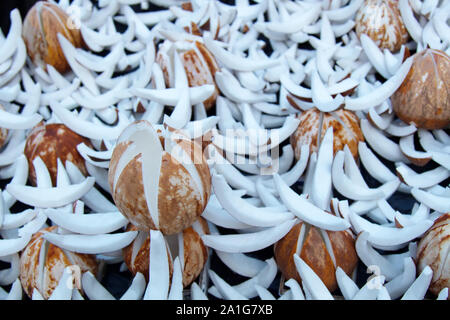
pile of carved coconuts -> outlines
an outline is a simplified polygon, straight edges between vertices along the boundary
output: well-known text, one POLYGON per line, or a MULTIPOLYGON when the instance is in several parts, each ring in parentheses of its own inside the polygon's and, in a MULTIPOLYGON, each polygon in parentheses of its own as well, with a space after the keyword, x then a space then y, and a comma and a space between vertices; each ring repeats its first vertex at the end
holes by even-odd
POLYGON ((6 265, 0 273, 0 299, 40 299, 332 299, 337 296, 347 299, 447 299, 450 285, 449 235, 450 195, 450 1, 407 0, 332 0, 314 1, 264 0, 253 1, 183 0, 110 0, 37 1, 22 20, 18 10, 12 11, 9 34, 0 36, 0 183, 0 258, 6 265), (129 286, 108 291, 104 278, 110 272, 119 272, 129 286), (263 250, 273 255, 263 262, 257 253, 263 250), (374 275, 362 279, 358 268, 374 275))

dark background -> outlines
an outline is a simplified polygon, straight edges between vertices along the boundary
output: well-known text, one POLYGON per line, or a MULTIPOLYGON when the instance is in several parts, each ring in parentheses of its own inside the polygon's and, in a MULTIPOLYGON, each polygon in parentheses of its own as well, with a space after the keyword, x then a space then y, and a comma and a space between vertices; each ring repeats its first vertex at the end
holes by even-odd
MULTIPOLYGON (((119 264, 107 266, 104 278, 102 279, 102 283, 115 297, 120 297, 128 287, 133 277, 127 272, 119 273, 119 264)), ((23 20, 28 11, 37 0, 2 0, 0 3, 0 26, 5 36, 8 34, 10 22, 10 12, 15 8, 19 9, 23 20)), ((211 268, 220 276, 230 284, 237 284, 248 279, 240 276, 231 271, 213 254, 211 258, 211 268)), ((411 208, 414 202, 413 198, 401 193, 397 193, 388 200, 394 209, 404 212, 408 212, 411 208)), ((262 260, 267 259, 273 256, 273 248, 270 247, 263 250, 248 254, 262 260)), ((367 274, 365 266, 359 262, 357 273, 358 284, 362 286, 370 274, 367 274)), ((362 165, 361 170, 366 180, 370 187, 376 187, 380 185, 369 176, 362 165)), ((273 294, 278 295, 279 274, 277 278, 273 283, 269 289, 273 294)), ((434 165, 430 164, 424 168, 420 168, 413 166, 411 167, 418 172, 430 169, 434 165)), ((389 168, 393 169, 394 164, 382 160, 389 168)), ((0 181, 0 188, 3 189, 8 181, 0 181)), ((301 189, 301 184, 294 185, 294 189, 301 189)), ((222 233, 228 233, 231 231, 219 228, 222 233)), ((230 3, 234 3, 234 1, 220 0, 223 2, 230 3)), ((442 185, 447 185, 450 179, 441 184, 442 185)), ((13 207, 20 211, 21 208, 13 207)), ((339 291, 334 293, 339 295, 339 291)))

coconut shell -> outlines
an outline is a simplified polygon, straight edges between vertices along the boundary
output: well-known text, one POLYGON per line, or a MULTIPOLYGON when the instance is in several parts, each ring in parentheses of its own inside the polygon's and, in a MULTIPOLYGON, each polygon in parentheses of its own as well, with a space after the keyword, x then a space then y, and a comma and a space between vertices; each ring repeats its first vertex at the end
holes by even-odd
POLYGON ((334 136, 333 143, 333 151, 335 155, 338 150, 343 150, 347 144, 354 158, 358 159, 358 143, 365 140, 360 128, 358 117, 351 111, 339 109, 331 113, 324 113, 314 108, 304 112, 298 116, 300 122, 297 129, 291 137, 290 141, 295 153, 296 160, 300 158, 301 146, 304 144, 310 144, 310 153, 318 151, 320 144, 319 137, 319 131, 321 140, 329 127, 333 127, 333 132, 334 136))
POLYGON ((449 257, 450 247, 450 213, 446 213, 436 220, 432 227, 424 234, 418 245, 417 252, 417 273, 420 274, 427 265, 433 270, 433 277, 428 290, 437 296, 443 288, 450 288, 450 261, 449 257))
POLYGON ((417 127, 431 130, 438 129, 444 129, 450 125, 450 57, 443 51, 431 49, 426 49, 423 51, 416 53, 410 70, 399 89, 395 92, 391 98, 394 111, 399 118, 408 124, 412 123, 417 127))
POLYGON ((337 289, 337 282, 335 274, 337 266, 341 267, 350 277, 356 267, 358 260, 355 248, 355 242, 352 235, 348 231, 326 232, 330 241, 331 247, 327 246, 321 230, 315 227, 301 222, 293 227, 287 234, 274 245, 274 254, 277 264, 285 279, 294 279, 301 283, 301 279, 296 268, 293 255, 297 253, 315 272, 326 286, 331 293, 337 289), (306 228, 304 232, 300 232, 302 228, 306 228), (332 255, 335 259, 336 265, 333 261, 332 255))
POLYGON ((41 122, 32 129, 27 138, 24 153, 28 161, 29 167, 29 178, 32 185, 36 186, 36 175, 33 160, 39 156, 48 168, 54 186, 56 185, 57 171, 57 159, 59 158, 64 166, 67 160, 77 166, 84 175, 87 175, 87 172, 84 159, 77 150, 77 145, 83 143, 92 148, 91 142, 87 139, 79 135, 63 124, 45 124, 41 122))
POLYGON ((398 1, 394 0, 366 0, 356 14, 355 25, 356 32, 359 38, 363 33, 368 36, 377 44, 380 49, 387 49, 393 52, 398 51, 401 47, 401 45, 406 43, 409 35, 404 25, 398 6, 398 1))
POLYGON ((39 1, 29 10, 24 20, 23 27, 23 31, 22 35, 27 48, 27 52, 34 64, 41 67, 45 70, 47 69, 47 64, 51 65, 62 74, 70 70, 70 66, 67 61, 61 48, 59 42, 57 35, 59 33, 72 43, 75 47, 79 48, 84 46, 84 42, 80 30, 76 28, 71 28, 70 24, 70 17, 56 4, 44 1, 39 1))
POLYGON ((80 273, 74 272, 75 283, 80 291, 83 291, 80 285, 81 281, 81 275, 85 272, 89 271, 96 276, 98 269, 98 265, 95 256, 91 255, 75 253, 60 248, 48 242, 42 237, 44 233, 57 231, 55 226, 42 230, 34 235, 21 254, 20 261, 20 280, 23 288, 27 295, 31 298, 35 287, 45 299, 48 299, 58 284, 65 268, 71 266, 78 266, 80 269, 80 273), (42 254, 42 260, 39 259, 42 254))

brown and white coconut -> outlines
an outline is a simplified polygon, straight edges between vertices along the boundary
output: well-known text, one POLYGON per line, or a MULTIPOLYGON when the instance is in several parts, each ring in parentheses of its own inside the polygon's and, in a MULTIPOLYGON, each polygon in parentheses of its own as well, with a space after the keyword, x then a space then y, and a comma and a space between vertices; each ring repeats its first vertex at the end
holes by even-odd
POLYGON ((22 252, 20 258, 20 279, 23 289, 31 299, 34 289, 37 289, 44 299, 48 299, 58 284, 66 267, 73 266, 74 270, 73 274, 75 285, 82 292, 81 283, 81 275, 85 272, 90 271, 93 275, 97 274, 98 266, 95 256, 91 255, 75 253, 67 250, 62 249, 52 244, 43 238, 43 234, 49 232, 55 232, 57 227, 54 226, 49 228, 43 229, 39 232, 33 235, 29 243, 22 252))
POLYGON ((24 152, 29 164, 29 178, 32 185, 36 185, 36 175, 33 160, 39 156, 48 168, 54 186, 56 185, 57 169, 57 159, 59 158, 64 166, 68 160, 78 167, 83 174, 87 175, 84 159, 77 150, 77 145, 83 143, 92 148, 91 142, 87 139, 79 135, 63 124, 47 124, 41 122, 32 129, 27 138, 24 152))
POLYGON ((431 130, 447 128, 450 124, 450 57, 443 51, 432 49, 426 49, 413 55, 413 63, 407 75, 399 89, 392 95, 391 99, 394 111, 399 118, 405 122, 414 124, 417 127, 431 130))
MULTIPOLYGON (((192 226, 185 229, 181 232, 173 235, 165 236, 167 246, 169 261, 170 274, 172 274, 173 268, 173 261, 178 255, 182 267, 183 277, 183 283, 184 287, 188 286, 199 276, 205 265, 208 258, 208 251, 201 238, 201 235, 210 233, 206 221, 200 217, 192 226)), ((149 274, 150 244, 150 232, 140 231, 137 237, 130 245, 123 249, 124 261, 132 274, 134 275, 138 272, 142 273, 148 281, 149 274)), ((128 230, 133 231, 138 229, 135 226, 129 225, 128 230)))
POLYGON ((351 231, 328 231, 320 229, 303 222, 299 222, 286 235, 274 245, 274 249, 275 259, 280 270, 286 280, 293 278, 301 284, 301 279, 297 271, 294 260, 294 254, 296 254, 310 266, 331 292, 337 290, 336 269, 339 265, 350 277, 357 265, 358 259, 355 247, 355 241, 351 231))
POLYGON ((204 105, 207 110, 214 106, 219 92, 215 82, 215 73, 220 70, 216 60, 210 51, 201 43, 197 41, 193 42, 189 41, 185 41, 175 49, 170 41, 166 40, 159 48, 156 59, 162 70, 165 78, 166 86, 169 87, 174 87, 174 69, 173 54, 177 52, 185 69, 189 86, 192 87, 211 84, 216 86, 215 90, 211 96, 204 103, 204 105))
POLYGON ((333 143, 333 147, 334 155, 338 150, 343 150, 347 144, 354 158, 358 159, 358 143, 365 140, 359 125, 359 119, 352 111, 341 109, 328 113, 321 112, 315 107, 304 112, 297 116, 300 121, 298 128, 291 137, 290 141, 295 153, 296 160, 300 158, 301 146, 305 144, 310 144, 310 153, 318 151, 321 142, 328 128, 333 126, 333 132, 334 136, 333 143))
POLYGON ((26 45, 28 54, 34 64, 41 67, 45 70, 47 69, 47 64, 51 65, 62 74, 70 70, 70 67, 60 46, 57 36, 59 32, 63 36, 75 46, 79 48, 84 46, 84 42, 79 28, 73 27, 69 24, 71 20, 68 14, 60 7, 55 3, 44 1, 38 1, 28 12, 24 20, 22 36, 26 45))
POLYGON ((433 294, 438 295, 443 288, 450 288, 450 261, 449 257, 450 247, 450 213, 446 213, 436 220, 432 227, 424 235, 418 244, 417 259, 417 271, 419 275, 427 265, 433 270, 433 277, 429 287, 429 289, 433 294))
POLYGON ((150 229, 159 230, 166 235, 178 233, 192 225, 203 212, 207 204, 211 191, 211 178, 209 168, 203 154, 201 145, 182 136, 160 127, 159 132, 147 121, 136 121, 128 126, 119 137, 111 158, 108 177, 114 201, 121 213, 140 230, 146 231, 150 229))
POLYGON ((356 32, 359 38, 363 34, 365 34, 371 38, 381 49, 387 49, 393 52, 398 51, 401 47, 401 45, 407 42, 409 35, 403 22, 398 5, 398 0, 365 0, 365 1, 356 14, 355 25, 356 32))

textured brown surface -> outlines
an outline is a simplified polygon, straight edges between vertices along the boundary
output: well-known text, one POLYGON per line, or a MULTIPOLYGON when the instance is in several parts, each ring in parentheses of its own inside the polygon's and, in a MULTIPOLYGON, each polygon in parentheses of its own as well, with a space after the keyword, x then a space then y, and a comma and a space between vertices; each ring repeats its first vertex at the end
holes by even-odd
POLYGON ((61 34, 76 47, 83 47, 84 43, 79 29, 70 29, 68 25, 69 17, 57 4, 41 1, 35 4, 28 12, 24 20, 22 35, 26 45, 28 54, 35 65, 36 64, 46 70, 46 65, 50 64, 62 74, 70 70, 70 67, 59 44, 57 33, 61 34))
MULTIPOLYGON (((209 198, 211 190, 211 180, 209 168, 203 155, 201 145, 189 140, 177 140, 173 142, 179 145, 191 158, 197 171, 201 185, 199 186, 188 170, 170 154, 164 150, 162 154, 158 191, 158 212, 159 222, 159 228, 153 221, 144 192, 144 182, 146 177, 142 177, 142 154, 140 153, 126 165, 118 178, 115 186, 113 186, 113 179, 116 173, 117 165, 123 153, 130 145, 131 141, 124 141, 118 144, 114 150, 110 163, 110 167, 108 175, 109 183, 113 192, 113 199, 121 213, 131 221, 139 230, 146 231, 150 229, 158 229, 166 235, 175 234, 192 225, 203 212, 209 198)), ((164 146, 164 139, 162 139, 162 146, 164 146)))
POLYGON ((408 33, 403 23, 398 6, 398 0, 366 0, 357 13, 355 21, 355 27, 358 38, 362 34, 366 34, 382 49, 388 49, 394 52, 399 50, 402 44, 405 44, 408 39, 408 33))
MULTIPOLYGON (((208 252, 206 247, 198 234, 191 226, 183 231, 184 258, 183 281, 184 288, 185 287, 189 286, 200 274, 203 269, 208 257, 208 252)), ((123 249, 124 261, 132 274, 134 275, 138 272, 140 272, 145 276, 147 281, 149 276, 150 242, 151 240, 149 234, 136 254, 134 261, 132 261, 133 247, 134 242, 125 248, 123 249)), ((170 276, 172 276, 173 270, 173 264, 169 247, 167 245, 169 264, 169 268, 170 276)), ((130 231, 138 230, 135 226, 130 225, 126 230, 130 231)), ((203 228, 204 232, 208 234, 207 226, 203 228)), ((204 226, 204 221, 200 218, 199 222, 204 226)))
POLYGON ((331 244, 331 248, 327 248, 324 240, 318 228, 306 224, 304 238, 299 240, 300 230, 303 223, 299 223, 293 227, 287 235, 275 244, 274 249, 275 259, 279 268, 286 280, 293 278, 302 283, 295 265, 293 255, 298 251, 300 252, 299 256, 312 268, 331 292, 337 290, 337 283, 335 275, 336 267, 341 267, 350 276, 355 269, 358 260, 355 248, 355 242, 351 234, 346 231, 333 232, 327 231, 331 244), (329 251, 332 250, 336 261, 336 266, 334 264, 329 251), (301 250, 297 249, 297 244, 301 244, 301 250))
MULTIPOLYGON (((217 97, 219 93, 219 91, 215 83, 214 77, 216 72, 219 71, 219 67, 214 57, 208 49, 202 44, 202 43, 195 41, 195 45, 192 49, 180 52, 179 53, 181 61, 185 69, 188 80, 189 86, 192 87, 210 84, 214 85, 215 89, 212 95, 208 99, 204 101, 204 105, 207 110, 214 106, 217 97)), ((174 68, 169 67, 170 61, 165 54, 162 54, 159 50, 156 60, 162 69, 167 87, 171 87, 169 72, 174 68)), ((192 25, 192 32, 194 33, 198 32, 195 25, 192 25)))
POLYGON ((77 134, 62 124, 45 124, 41 122, 33 128, 27 138, 24 152, 29 164, 29 178, 32 185, 36 185, 36 176, 34 167, 32 162, 35 158, 40 157, 47 167, 51 176, 53 185, 56 185, 57 169, 57 159, 59 158, 64 166, 66 161, 70 161, 80 169, 83 174, 87 175, 87 171, 85 165, 85 161, 76 148, 78 144, 83 143, 92 148, 91 142, 87 139, 77 134))
POLYGON ((391 98, 394 110, 398 117, 407 123, 414 123, 417 127, 427 129, 438 129, 445 128, 450 125, 450 57, 443 51, 431 49, 427 49, 423 51, 415 54, 413 63, 409 72, 399 89, 395 92, 391 98))
POLYGON ((80 276, 85 272, 89 271, 96 276, 98 270, 98 266, 94 256, 90 255, 74 253, 66 251, 50 243, 45 244, 46 240, 42 238, 43 232, 55 232, 57 227, 51 227, 42 230, 34 235, 29 243, 22 253, 20 259, 20 279, 23 289, 30 298, 35 287, 45 299, 49 298, 56 287, 62 275, 65 268, 74 264, 80 267, 80 274, 74 273, 75 280, 75 284, 80 283, 80 276), (38 261, 42 250, 47 250, 42 261, 38 261), (40 270, 44 271, 40 279, 40 270))
POLYGON ((310 153, 318 151, 320 144, 318 141, 319 132, 321 129, 320 137, 323 138, 328 128, 333 126, 333 148, 334 154, 338 151, 343 149, 346 144, 347 144, 354 158, 358 159, 358 145, 359 141, 364 141, 364 137, 359 126, 359 121, 356 115, 351 111, 340 109, 332 113, 325 113, 321 112, 315 108, 301 113, 298 117, 300 121, 298 128, 291 137, 291 144, 295 152, 296 159, 300 158, 301 145, 306 144, 310 144, 310 153))
POLYGON ((417 262, 417 274, 419 275, 427 265, 433 270, 433 277, 429 289, 429 291, 436 295, 445 287, 450 288, 450 261, 449 257, 450 247, 450 213, 447 213, 436 220, 434 224, 421 239, 418 245, 417 262))

